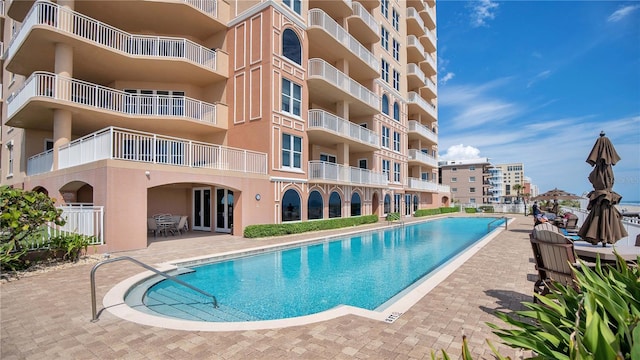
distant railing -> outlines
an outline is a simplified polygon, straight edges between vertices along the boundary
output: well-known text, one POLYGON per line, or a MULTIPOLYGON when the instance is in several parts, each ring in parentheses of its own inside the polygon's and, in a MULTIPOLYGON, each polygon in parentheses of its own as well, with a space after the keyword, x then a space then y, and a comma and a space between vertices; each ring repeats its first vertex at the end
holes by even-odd
POLYGON ((370 130, 352 122, 322 110, 313 109, 308 111, 308 128, 319 128, 331 131, 335 133, 339 134, 376 147, 379 147, 379 138, 377 134, 370 130))
POLYGON ((59 148, 59 169, 62 169, 104 159, 113 159, 178 166, 234 171, 246 173, 267 174, 267 155, 263 153, 211 144, 132 130, 110 127, 76 140, 59 148))
MULTIPOLYGON (((26 16, 21 28, 8 46, 8 58, 12 57, 26 37, 32 27, 36 25, 44 25, 53 27, 58 31, 80 37, 109 48, 134 56, 141 56, 179 58, 187 60, 213 70, 216 70, 216 52, 184 38, 179 38, 141 35, 133 35, 62 6, 48 1, 37 1, 26 16)), ((201 1, 194 1, 193 3, 201 3, 201 1)))
POLYGON ((353 2, 351 6, 352 7, 353 15, 361 18, 374 33, 378 34, 379 29, 378 24, 374 17, 365 9, 363 5, 358 2, 353 2))
POLYGON ((408 157, 410 160, 414 160, 419 161, 425 163, 430 166, 437 167, 438 165, 437 159, 434 157, 425 153, 420 150, 416 149, 409 149, 408 153, 408 157))
POLYGON ((360 184, 366 185, 385 186, 388 184, 387 175, 383 173, 379 173, 373 172, 367 169, 363 169, 352 167, 321 161, 310 161, 308 165, 309 165, 308 175, 310 180, 322 180, 360 184))
POLYGON ((410 46, 416 47, 421 54, 423 54, 423 57, 427 56, 426 55, 423 45, 421 44, 415 35, 409 35, 407 38, 407 45, 410 46))
POLYGON ((204 13, 208 14, 212 17, 217 18, 218 14, 218 4, 217 0, 182 0, 183 2, 188 4, 199 10, 204 13))
POLYGON ((426 126, 422 124, 415 120, 409 120, 408 123, 408 130, 417 132, 421 135, 434 142, 437 143, 437 134, 430 129, 426 126))
POLYGON ((429 102, 424 99, 417 93, 412 91, 408 93, 408 102, 410 103, 414 103, 418 105, 435 119, 437 119, 437 113, 435 105, 429 102))
POLYGON ((100 109, 129 115, 178 117, 187 118, 215 125, 217 121, 216 116, 216 105, 207 103, 184 96, 152 95, 133 94, 103 86, 47 72, 34 72, 12 98, 8 99, 8 117, 12 116, 30 99, 34 97, 46 97, 100 109))
POLYGON ((434 181, 423 180, 416 178, 408 178, 407 186, 411 189, 422 190, 437 192, 442 192, 446 193, 450 192, 450 186, 446 185, 441 185, 434 181))
POLYGON ((416 20, 418 23, 420 28, 426 29, 425 26, 424 22, 416 9, 412 7, 408 8, 407 9, 407 18, 411 18, 416 20))

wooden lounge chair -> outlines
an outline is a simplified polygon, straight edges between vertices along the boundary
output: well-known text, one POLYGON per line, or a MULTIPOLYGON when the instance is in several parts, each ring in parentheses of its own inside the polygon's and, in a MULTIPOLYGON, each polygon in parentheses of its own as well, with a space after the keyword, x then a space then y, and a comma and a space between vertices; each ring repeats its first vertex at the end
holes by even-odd
MULTIPOLYGON (((567 286, 571 286, 575 287, 574 275, 570 265, 577 266, 573 242, 561 233, 557 227, 549 223, 544 223, 536 226, 530 236, 536 267, 539 277, 534 286, 534 293, 545 295, 549 293, 552 282, 557 282, 567 286)), ((536 300, 534 295, 534 303, 536 300)))
POLYGON ((579 229, 578 222, 578 216, 572 213, 568 213, 564 216, 567 222, 561 226, 569 232, 573 233, 577 233, 579 229))

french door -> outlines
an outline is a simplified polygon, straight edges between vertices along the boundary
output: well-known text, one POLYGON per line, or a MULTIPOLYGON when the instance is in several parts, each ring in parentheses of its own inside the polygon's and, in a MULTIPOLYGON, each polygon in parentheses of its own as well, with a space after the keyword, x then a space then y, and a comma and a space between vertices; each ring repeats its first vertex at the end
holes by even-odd
POLYGON ((192 217, 193 221, 192 228, 194 230, 207 231, 211 230, 211 188, 193 188, 193 212, 192 217))
POLYGON ((233 191, 228 189, 220 188, 216 188, 216 196, 215 203, 216 219, 215 228, 216 232, 221 232, 230 233, 233 223, 233 212, 234 198, 233 191))

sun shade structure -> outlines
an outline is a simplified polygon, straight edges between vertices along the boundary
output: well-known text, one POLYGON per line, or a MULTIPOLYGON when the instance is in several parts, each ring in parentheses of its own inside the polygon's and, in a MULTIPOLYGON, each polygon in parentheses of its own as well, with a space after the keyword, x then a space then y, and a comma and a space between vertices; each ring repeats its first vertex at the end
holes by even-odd
POLYGON ((622 224, 622 217, 615 205, 619 203, 622 197, 612 190, 614 182, 613 166, 621 159, 610 140, 602 131, 586 161, 594 167, 588 178, 595 189, 588 194, 589 201, 588 210, 591 210, 577 234, 586 241, 596 244, 602 242, 603 247, 608 243, 612 244, 629 235, 622 224))
POLYGON ((580 196, 573 194, 557 188, 552 189, 533 198, 533 200, 575 200, 580 199, 580 196))

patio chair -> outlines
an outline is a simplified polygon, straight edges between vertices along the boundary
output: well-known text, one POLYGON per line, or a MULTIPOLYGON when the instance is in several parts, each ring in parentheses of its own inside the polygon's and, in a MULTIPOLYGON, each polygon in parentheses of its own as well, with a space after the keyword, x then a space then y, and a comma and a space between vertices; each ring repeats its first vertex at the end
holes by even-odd
POLYGON ((173 233, 178 233, 176 234, 180 235, 182 230, 186 233, 187 229, 187 216, 180 216, 179 221, 177 221, 169 230, 173 233))
POLYGON ((579 229, 578 222, 579 219, 578 216, 572 213, 568 213, 563 217, 566 219, 566 223, 562 226, 565 229, 569 232, 573 233, 577 233, 579 229))
MULTIPOLYGON (((530 235, 530 239, 534 256, 535 263, 539 278, 534 285, 534 292, 538 294, 545 295, 549 293, 553 281, 564 285, 575 287, 574 275, 570 265, 577 266, 576 257, 573 242, 561 233, 557 227, 549 223, 544 223, 536 226, 530 235)), ((534 303, 536 299, 534 295, 534 303)))
POLYGON ((157 234, 159 231, 156 220, 153 218, 148 218, 147 220, 147 224, 148 232, 153 232, 154 236, 154 238, 157 237, 157 234))

